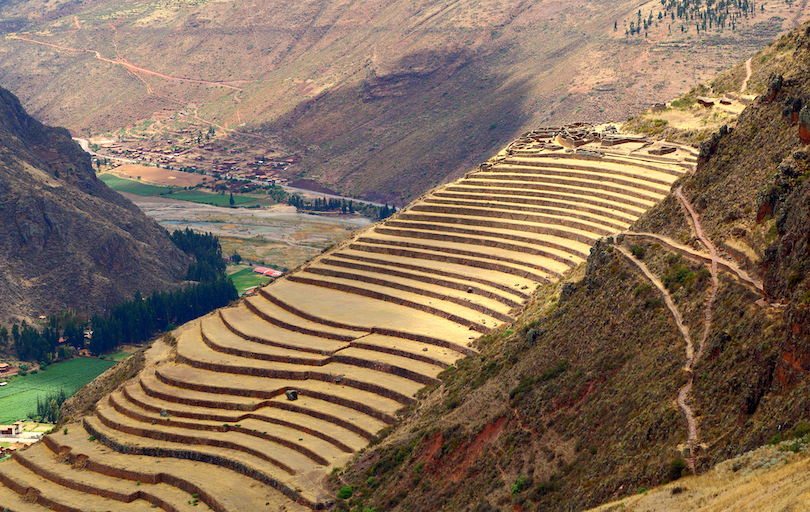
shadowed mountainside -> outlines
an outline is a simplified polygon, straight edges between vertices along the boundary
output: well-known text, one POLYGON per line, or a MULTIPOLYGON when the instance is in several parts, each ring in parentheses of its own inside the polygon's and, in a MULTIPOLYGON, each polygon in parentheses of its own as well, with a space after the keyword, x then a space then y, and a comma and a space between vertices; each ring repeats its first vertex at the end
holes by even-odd
MULTIPOLYGON (((633 224, 628 235, 600 239, 585 264, 556 285, 541 288, 515 323, 485 336, 475 345, 480 353, 463 359, 438 377, 443 381, 414 406, 380 446, 367 451, 334 481, 336 486, 353 485, 353 496, 338 502, 338 510, 371 507, 384 510, 581 510, 677 479, 692 461, 699 473, 769 442, 788 441, 772 455, 746 455, 712 472, 707 484, 720 499, 713 502, 700 480, 688 479, 646 499, 632 499, 601 510, 689 509, 706 503, 708 509, 735 508, 748 501, 715 483, 725 473, 741 472, 740 478, 804 451, 807 441, 809 351, 807 315, 810 291, 805 269, 810 232, 807 209, 810 167, 802 135, 808 119, 806 70, 810 60, 810 31, 805 24, 753 57, 763 67, 752 79, 754 89, 763 92, 730 127, 724 127, 702 145, 697 169, 672 186, 682 192, 682 201, 672 193, 633 224), (692 488, 707 500, 692 501, 692 488)), ((750 509, 784 510, 785 504, 799 506, 801 489, 781 486, 774 502, 750 501, 750 509)), ((761 472, 739 483, 768 486, 774 479, 761 472)))
POLYGON ((14 95, 0 88, 0 259, 2 266, 0 277, 0 318, 36 316, 76 308, 82 311, 101 311, 140 290, 144 293, 169 287, 184 273, 188 258, 170 242, 164 231, 131 203, 96 178, 89 156, 71 138, 67 130, 45 126, 28 115, 14 95))
POLYGON ((57 3, 27 0, 3 6, 0 12, 16 30, 0 42, 0 81, 19 95, 35 115, 70 128, 75 134, 173 138, 184 129, 207 131, 209 124, 248 132, 272 139, 274 147, 301 157, 283 177, 315 179, 328 189, 403 206, 431 187, 455 179, 528 129, 586 119, 592 122, 622 119, 635 111, 669 99, 759 49, 806 14, 784 3, 769 3, 737 19, 735 28, 697 30, 693 22, 673 17, 676 8, 664 9, 658 0, 640 4, 628 1, 435 1, 280 2, 202 0, 194 1, 92 0, 57 3), (625 35, 630 22, 639 23, 644 16, 645 32, 625 35), (154 129, 157 120, 167 123, 154 129))

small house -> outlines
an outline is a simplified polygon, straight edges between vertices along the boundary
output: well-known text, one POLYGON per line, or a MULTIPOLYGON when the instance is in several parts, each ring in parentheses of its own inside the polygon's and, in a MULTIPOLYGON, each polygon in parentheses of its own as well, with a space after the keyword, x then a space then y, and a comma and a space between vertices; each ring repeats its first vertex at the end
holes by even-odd
POLYGON ((22 434, 22 430, 23 422, 16 422, 11 425, 0 425, 0 436, 16 436, 22 434))

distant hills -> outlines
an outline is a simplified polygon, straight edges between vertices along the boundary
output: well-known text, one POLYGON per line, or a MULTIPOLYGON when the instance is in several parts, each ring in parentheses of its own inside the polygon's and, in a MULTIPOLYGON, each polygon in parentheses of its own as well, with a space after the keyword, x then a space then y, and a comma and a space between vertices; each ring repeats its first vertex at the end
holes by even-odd
POLYGON ((646 3, 573 0, 568 2, 394 0, 383 4, 366 0, 344 3, 315 0, 305 2, 96 0, 52 2, 21 0, 0 6, 0 28, 6 35, 0 43, 0 83, 14 91, 38 118, 67 127, 75 134, 173 139, 184 130, 207 130, 211 124, 257 135, 254 142, 301 158, 285 172, 288 179, 311 178, 330 190, 402 206, 433 186, 462 175, 528 129, 580 120, 593 122, 621 120, 639 109, 672 98, 766 45, 776 34, 806 19, 807 13, 790 3, 735 3, 723 12, 699 12, 691 2, 646 3))
POLYGON ((173 245, 164 230, 132 204, 96 178, 89 156, 72 140, 67 129, 46 126, 29 116, 15 96, 5 89, 0 89, 0 296, 0 321, 37 316, 74 308, 81 312, 102 311, 139 290, 145 294, 172 286, 185 275, 188 257, 173 245))

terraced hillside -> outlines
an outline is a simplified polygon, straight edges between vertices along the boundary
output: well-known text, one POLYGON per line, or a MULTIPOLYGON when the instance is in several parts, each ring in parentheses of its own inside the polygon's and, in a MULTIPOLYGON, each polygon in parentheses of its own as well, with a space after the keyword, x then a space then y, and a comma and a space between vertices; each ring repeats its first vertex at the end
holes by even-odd
POLYGON ((529 132, 488 163, 458 181, 436 189, 386 221, 368 229, 235 306, 223 309, 179 328, 174 346, 158 343, 147 353, 147 365, 140 375, 100 401, 94 413, 0 465, 0 505, 16 511, 53 510, 142 510, 153 506, 174 511, 199 502, 217 511, 325 509, 332 497, 323 484, 333 468, 345 464, 383 428, 396 422, 396 410, 415 401, 416 392, 459 358, 473 352, 472 339, 512 320, 537 285, 554 279, 585 260, 592 244, 600 237, 625 231, 634 220, 668 193, 673 182, 695 164, 694 150, 625 137, 580 126, 529 132))

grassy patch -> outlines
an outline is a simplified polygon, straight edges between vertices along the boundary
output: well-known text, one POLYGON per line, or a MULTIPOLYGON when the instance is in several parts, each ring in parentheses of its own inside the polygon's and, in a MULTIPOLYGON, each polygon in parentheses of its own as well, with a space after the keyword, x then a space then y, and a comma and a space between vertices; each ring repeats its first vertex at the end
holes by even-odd
POLYGON ((44 396, 48 393, 63 389, 70 396, 115 364, 115 362, 90 358, 77 358, 48 366, 47 371, 41 371, 34 375, 29 375, 12 379, 7 386, 0 388, 0 423, 9 423, 27 417, 30 413, 35 413, 37 396, 44 396))
POLYGON ((271 280, 271 278, 253 272, 251 267, 244 268, 233 273, 228 276, 241 296, 247 289, 266 283, 271 280))
MULTIPOLYGON (((225 207, 230 206, 230 195, 222 194, 214 194, 198 191, 191 190, 187 191, 174 191, 169 197, 173 199, 181 200, 198 203, 225 207)), ((253 197, 234 195, 233 197, 235 206, 255 201, 257 199, 253 197)))
POLYGON ((162 187, 138 182, 138 181, 126 179, 110 174, 101 174, 97 177, 114 190, 131 193, 143 196, 153 196, 162 194, 173 190, 168 187, 162 187))
POLYGON ((103 359, 117 362, 121 361, 132 355, 133 352, 131 350, 123 349, 112 353, 103 355, 103 359))

